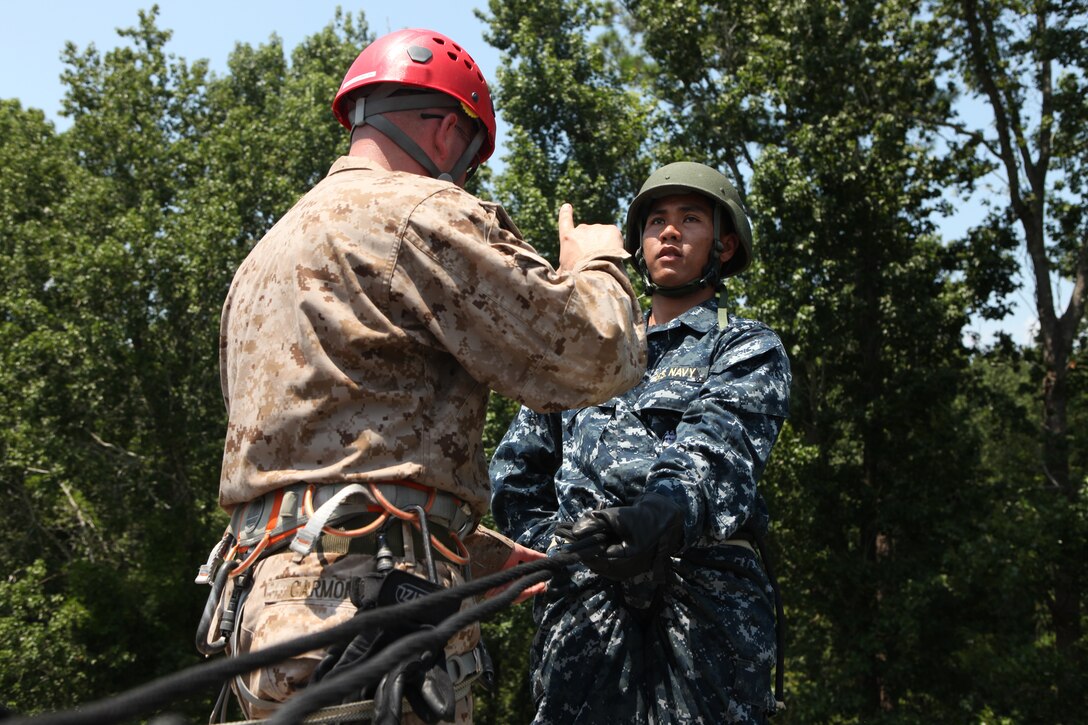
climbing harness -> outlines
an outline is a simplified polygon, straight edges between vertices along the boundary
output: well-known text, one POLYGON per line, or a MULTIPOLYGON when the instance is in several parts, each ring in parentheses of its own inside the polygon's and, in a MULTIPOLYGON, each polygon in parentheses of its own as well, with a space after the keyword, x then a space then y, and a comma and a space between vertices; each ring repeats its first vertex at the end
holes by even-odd
MULTIPOLYGON (((467 564, 469 555, 461 539, 474 528, 475 520, 468 506, 452 495, 405 481, 389 483, 327 485, 295 484, 275 491, 236 507, 222 539, 213 547, 205 563, 199 569, 195 583, 212 585, 196 635, 196 647, 202 654, 211 655, 223 651, 233 632, 238 608, 225 608, 220 620, 220 636, 213 641, 206 639, 229 578, 237 580, 262 558, 290 545, 297 562, 310 552, 321 534, 350 538, 362 537, 373 533, 393 518, 408 522, 422 531, 429 574, 434 570, 432 548, 457 566, 467 564), (368 524, 353 529, 337 529, 334 524, 362 515, 374 518, 368 524), (456 551, 430 530, 430 523, 442 526, 456 551), (352 496, 363 497, 366 503, 350 502, 352 496)), ((233 590, 234 605, 241 606, 246 591, 237 582, 233 590)))
MULTIPOLYGON (((381 570, 371 577, 369 607, 375 606, 390 574, 396 579, 412 577, 429 588, 439 588, 435 552, 457 567, 469 563, 469 553, 462 540, 477 524, 469 507, 452 495, 406 481, 390 483, 296 484, 272 492, 235 508, 223 537, 213 548, 200 568, 195 582, 212 585, 196 634, 196 649, 208 657, 228 649, 239 652, 238 625, 249 592, 255 563, 289 546, 296 564, 312 551, 319 540, 330 542, 371 537, 376 541, 376 560, 381 570), (415 561, 414 532, 419 534, 427 579, 392 570, 392 554, 387 545, 387 533, 394 520, 402 524, 404 557, 415 561), (219 612, 217 638, 210 638, 212 623, 219 612)), ((448 676, 455 689, 466 687, 483 674, 484 653, 457 657, 448 676)), ((249 690, 242 676, 235 676, 232 687, 240 701, 269 710, 277 710, 281 703, 265 701, 249 690)), ((231 684, 225 681, 212 713, 211 722, 225 722, 231 684)), ((405 633, 404 626, 389 631, 405 633)), ((357 608, 361 601, 352 596, 357 608)))
POLYGON ((437 537, 431 535, 430 542, 443 556, 457 564, 466 564, 467 557, 461 540, 475 527, 475 518, 466 504, 450 494, 407 481, 376 483, 328 484, 320 485, 301 483, 282 488, 236 507, 222 539, 212 550, 206 563, 200 567, 196 580, 198 584, 210 584, 222 562, 242 557, 232 575, 237 577, 263 556, 278 550, 289 543, 293 551, 303 556, 310 551, 321 532, 351 538, 364 536, 374 532, 391 516, 410 522, 418 522, 418 514, 405 510, 419 505, 433 523, 447 529, 458 552, 453 551, 437 537), (375 514, 376 518, 365 526, 353 529, 336 529, 335 524, 361 514, 375 514), (349 502, 351 496, 363 496, 367 503, 349 502))

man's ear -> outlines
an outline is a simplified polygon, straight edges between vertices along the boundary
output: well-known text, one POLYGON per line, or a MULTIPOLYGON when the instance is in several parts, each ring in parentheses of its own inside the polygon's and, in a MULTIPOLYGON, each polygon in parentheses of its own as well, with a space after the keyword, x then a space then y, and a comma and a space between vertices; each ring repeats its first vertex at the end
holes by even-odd
POLYGON ((724 263, 733 257, 736 251, 739 240, 737 233, 729 233, 721 238, 722 250, 720 257, 720 262, 724 263))
POLYGON ((440 124, 430 126, 434 129, 434 135, 431 140, 440 158, 435 160, 437 165, 441 168, 447 168, 455 159, 451 157, 455 152, 453 147, 455 139, 460 138, 456 130, 458 118, 455 112, 445 114, 440 124))

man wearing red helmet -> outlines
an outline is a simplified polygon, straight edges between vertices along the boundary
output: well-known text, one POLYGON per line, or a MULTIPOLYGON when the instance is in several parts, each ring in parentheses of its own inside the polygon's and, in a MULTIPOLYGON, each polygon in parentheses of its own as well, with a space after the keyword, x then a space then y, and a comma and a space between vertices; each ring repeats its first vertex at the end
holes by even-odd
MULTIPOLYGON (((229 616, 217 617, 219 637, 207 636, 203 646, 241 654, 331 626, 388 597, 386 570, 420 574, 443 587, 462 582, 470 556, 464 542, 488 508, 489 488, 482 448, 482 429, 489 389, 541 411, 562 410, 605 400, 639 381, 645 367, 645 338, 635 295, 622 266, 626 255, 618 228, 606 225, 575 225, 569 204, 560 211, 560 263, 557 271, 528 245, 500 206, 479 200, 462 189, 466 179, 495 149, 495 114, 484 77, 465 49, 441 33, 412 29, 387 34, 364 49, 348 71, 332 105, 335 117, 351 132, 350 152, 259 241, 237 271, 222 311, 221 378, 229 416, 220 485, 220 503, 232 516, 223 546, 201 578, 222 583, 222 609, 238 613, 234 629, 229 616)), ((419 718, 471 720, 467 683, 480 668, 476 629, 458 634, 445 648, 445 660, 359 695, 376 700, 377 720, 399 718, 402 688, 419 718), (434 702, 434 690, 457 695, 434 702)), ((317 652, 236 678, 232 685, 248 718, 267 716, 311 679, 334 668, 336 657, 317 652)))

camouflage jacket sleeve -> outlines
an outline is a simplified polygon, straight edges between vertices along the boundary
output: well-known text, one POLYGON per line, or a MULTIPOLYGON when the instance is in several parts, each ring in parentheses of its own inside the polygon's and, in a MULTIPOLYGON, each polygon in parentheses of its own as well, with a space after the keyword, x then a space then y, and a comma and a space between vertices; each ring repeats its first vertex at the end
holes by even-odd
POLYGON ((492 491, 491 510, 499 530, 522 545, 546 553, 557 522, 558 505, 554 477, 561 464, 561 413, 546 414, 536 413, 523 407, 511 425, 492 458, 490 469, 492 491))
POLYGON ((675 439, 663 448, 651 466, 645 484, 645 490, 667 495, 685 507, 685 542, 687 546, 712 544, 733 537, 743 525, 762 533, 767 527, 767 509, 757 491, 757 484, 788 413, 790 370, 788 358, 777 336, 762 324, 743 321, 718 337, 707 379, 694 398, 689 401, 675 430, 675 439))
POLYGON ((536 410, 555 411, 600 402, 637 383, 645 369, 645 334, 637 299, 622 264, 625 254, 588 256, 570 272, 558 272, 523 240, 498 206, 481 202, 453 186, 422 200, 407 219, 398 263, 404 296, 418 306, 414 315, 472 377, 487 386, 536 410))

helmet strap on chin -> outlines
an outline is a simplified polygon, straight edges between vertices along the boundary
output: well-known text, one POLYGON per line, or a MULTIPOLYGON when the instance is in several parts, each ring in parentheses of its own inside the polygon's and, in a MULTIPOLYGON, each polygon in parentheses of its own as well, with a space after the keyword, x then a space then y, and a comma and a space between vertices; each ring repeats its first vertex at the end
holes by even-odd
POLYGON ((361 126, 370 125, 385 135, 427 171, 433 178, 451 182, 466 172, 485 139, 486 131, 479 128, 459 159, 449 171, 440 171, 429 155, 406 133, 383 115, 390 112, 431 108, 458 108, 462 102, 447 95, 439 93, 425 93, 395 96, 391 95, 396 89, 396 85, 385 88, 381 88, 368 96, 358 98, 351 112, 351 132, 361 126))

